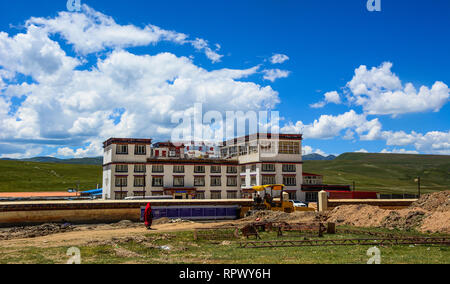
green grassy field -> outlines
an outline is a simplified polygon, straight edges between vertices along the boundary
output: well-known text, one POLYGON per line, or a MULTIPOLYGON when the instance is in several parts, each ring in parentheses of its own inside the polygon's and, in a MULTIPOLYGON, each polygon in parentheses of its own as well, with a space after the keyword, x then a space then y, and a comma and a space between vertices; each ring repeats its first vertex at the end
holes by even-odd
POLYGON ((351 184, 355 181, 357 190, 364 190, 391 193, 417 193, 417 183, 413 182, 417 176, 421 176, 421 188, 422 192, 429 192, 450 189, 450 156, 426 155, 375 154, 353 153, 348 153, 340 156, 332 161, 305 161, 303 171, 324 175, 324 183, 333 184, 351 184))
POLYGON ((102 178, 102 167, 93 165, 83 165, 48 163, 13 161, 0 160, 0 192, 21 192, 44 191, 67 191, 68 188, 77 188, 78 183, 80 189, 95 189, 98 183, 101 188, 102 178))
MULTIPOLYGON (((117 241, 111 244, 95 244, 80 247, 82 264, 110 264, 133 263, 156 264, 365 264, 370 259, 366 252, 371 246, 332 246, 310 247, 296 247, 247 249, 239 248, 238 243, 234 241, 193 241, 193 232, 176 232, 178 233, 148 234, 144 242, 137 242, 133 240, 123 241, 117 241), (169 246, 171 250, 161 250, 160 246, 169 246)), ((450 247, 442 245, 397 245, 379 247, 381 254, 381 264, 450 264, 450 247)), ((66 253, 69 246, 64 247, 40 248, 33 247, 15 248, 0 248, 0 264, 13 263, 31 263, 48 264, 56 263, 63 264, 69 259, 66 253)), ((365 236, 353 235, 326 235, 322 238, 356 238, 365 236)), ((264 240, 273 239, 278 239, 275 232, 267 233, 260 234, 264 240)))
MULTIPOLYGON (((376 154, 348 153, 340 156, 334 161, 305 161, 303 169, 305 171, 324 175, 324 182, 330 184, 351 184, 355 181, 357 190, 377 191, 383 193, 417 193, 417 184, 413 181, 417 175, 421 177, 422 193, 450 189, 450 156, 418 155, 376 154)), ((18 161, 10 161, 0 160, 0 192, 15 191, 64 191, 70 188, 76 188, 78 182, 81 189, 92 189, 102 182, 102 166, 90 165, 80 165, 56 163, 42 163, 18 161)))

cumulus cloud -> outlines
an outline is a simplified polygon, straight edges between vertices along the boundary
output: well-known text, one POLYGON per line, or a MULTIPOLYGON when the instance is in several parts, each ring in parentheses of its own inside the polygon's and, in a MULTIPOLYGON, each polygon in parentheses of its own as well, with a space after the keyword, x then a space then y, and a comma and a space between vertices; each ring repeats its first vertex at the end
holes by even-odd
POLYGON ((411 133, 407 133, 403 131, 383 131, 382 134, 383 139, 385 139, 388 146, 403 146, 412 145, 419 151, 427 153, 441 154, 450 155, 450 131, 447 132, 435 131, 428 132, 424 134, 413 131, 411 133))
POLYGON ((368 151, 366 149, 362 148, 362 149, 355 151, 355 153, 368 153, 368 151))
POLYGON ((317 148, 313 148, 313 147, 307 145, 303 145, 302 147, 303 155, 316 154, 318 154, 327 157, 328 155, 323 151, 317 148))
POLYGON ((314 120, 314 122, 310 124, 305 124, 301 121, 299 121, 295 124, 289 124, 282 128, 282 132, 293 133, 302 133, 308 139, 330 139, 340 135, 343 130, 349 130, 354 131, 359 134, 360 139, 365 140, 373 140, 378 138, 382 127, 378 119, 367 120, 366 114, 358 114, 353 110, 350 111, 343 114, 335 116, 331 115, 323 115, 318 119, 314 120))
POLYGON ((121 48, 141 46, 145 46, 163 41, 167 41, 177 44, 190 44, 196 49, 203 52, 213 62, 219 62, 223 56, 212 50, 206 40, 199 38, 194 40, 190 40, 188 35, 174 31, 166 30, 154 25, 149 24, 142 28, 132 25, 123 25, 117 24, 113 18, 99 12, 84 4, 81 13, 60 12, 57 17, 53 18, 32 17, 26 23, 27 28, 36 27, 43 33, 56 34, 61 35, 68 43, 72 45, 75 51, 81 54, 85 55, 102 51, 109 48, 121 48))
POLYGON ((277 69, 266 69, 262 71, 264 74, 263 78, 272 82, 276 81, 278 79, 282 78, 286 78, 290 75, 290 71, 283 70, 277 69))
MULTIPOLYGON (((12 36, 0 32, 0 78, 15 79, 20 76, 30 76, 31 81, 20 83, 16 80, 0 80, 0 141, 15 143, 31 143, 56 146, 56 155, 82 157, 102 154, 102 141, 112 136, 135 137, 167 137, 175 126, 171 120, 173 116, 193 108, 194 103, 202 103, 204 111, 215 110, 220 112, 233 111, 261 110, 275 107, 279 102, 278 93, 269 86, 262 86, 243 79, 258 72, 259 66, 243 69, 227 69, 208 70, 194 64, 191 59, 164 52, 151 55, 136 55, 122 48, 129 46, 138 46, 165 40, 183 43, 189 41, 182 35, 149 26, 143 29, 119 25, 111 18, 84 6, 83 13, 70 13, 62 12, 52 19, 32 18, 27 23, 25 32, 12 36), (82 55, 69 56, 56 41, 51 38, 51 34, 58 34, 82 54, 112 49, 97 56, 97 62, 84 68, 82 55), (13 98, 22 98, 21 102, 15 104, 15 111, 11 112, 13 98)), ((196 39, 192 46, 209 54, 207 43, 196 39)), ((216 61, 221 58, 210 53, 211 60, 216 61)), ((15 156, 32 154, 27 152, 15 156)))
POLYGON ((287 55, 281 54, 275 54, 270 58, 270 62, 273 64, 279 64, 284 63, 284 62, 289 60, 289 57, 287 55))
POLYGON ((340 104, 342 103, 340 95, 335 91, 331 91, 333 92, 328 92, 324 94, 324 100, 314 104, 310 105, 310 107, 315 108, 322 108, 327 104, 332 103, 336 104, 340 104))
POLYGON ((412 83, 407 83, 403 85, 398 76, 391 72, 393 64, 389 62, 385 62, 381 66, 368 69, 364 64, 355 70, 355 74, 351 81, 346 84, 350 92, 347 97, 350 102, 363 108, 366 113, 373 115, 391 115, 395 116, 400 114, 433 111, 438 111, 449 101, 450 95, 450 90, 447 85, 439 81, 435 82, 432 87, 422 86, 417 90, 412 83))

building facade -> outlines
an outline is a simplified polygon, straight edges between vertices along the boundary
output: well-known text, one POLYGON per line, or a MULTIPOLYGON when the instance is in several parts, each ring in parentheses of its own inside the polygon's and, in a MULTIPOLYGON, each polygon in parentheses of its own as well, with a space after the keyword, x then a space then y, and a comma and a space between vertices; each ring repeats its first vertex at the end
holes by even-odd
POLYGON ((256 134, 227 141, 220 145, 217 155, 207 157, 189 154, 189 146, 167 142, 152 144, 152 139, 130 139, 112 138, 104 143, 103 188, 103 194, 105 199, 123 199, 127 197, 164 196, 168 195, 181 199, 226 199, 249 198, 254 194, 252 187, 256 185, 275 184, 284 184, 291 199, 304 200, 306 196, 302 190, 303 179, 302 170, 302 135, 280 134, 276 135, 266 134, 256 134))

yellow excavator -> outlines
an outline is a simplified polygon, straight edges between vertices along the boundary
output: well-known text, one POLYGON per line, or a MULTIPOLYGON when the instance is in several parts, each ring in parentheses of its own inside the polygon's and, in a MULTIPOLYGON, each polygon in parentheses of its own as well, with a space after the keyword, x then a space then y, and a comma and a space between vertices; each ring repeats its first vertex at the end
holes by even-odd
POLYGON ((292 201, 289 200, 289 194, 284 191, 285 185, 281 184, 273 184, 271 185, 255 186, 251 188, 256 191, 257 195, 254 200, 254 205, 250 208, 251 207, 242 208, 242 212, 244 216, 253 211, 262 210, 281 211, 287 213, 291 213, 297 211, 315 211, 315 208, 301 207, 295 207, 292 201), (275 194, 280 197, 274 198, 274 194, 279 192, 279 194, 275 194))

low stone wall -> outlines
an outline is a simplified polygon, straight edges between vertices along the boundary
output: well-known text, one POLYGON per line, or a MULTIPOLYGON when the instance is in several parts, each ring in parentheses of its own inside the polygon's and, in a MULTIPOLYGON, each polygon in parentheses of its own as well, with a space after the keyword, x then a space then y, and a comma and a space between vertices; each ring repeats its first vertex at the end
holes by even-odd
POLYGON ((140 208, 150 202, 154 206, 180 206, 187 205, 191 206, 196 205, 232 205, 251 206, 253 200, 152 200, 148 201, 45 201, 39 202, 35 201, 31 202, 0 202, 0 227, 8 227, 13 226, 49 223, 104 223, 117 222, 122 220, 139 221, 141 213, 140 208))

